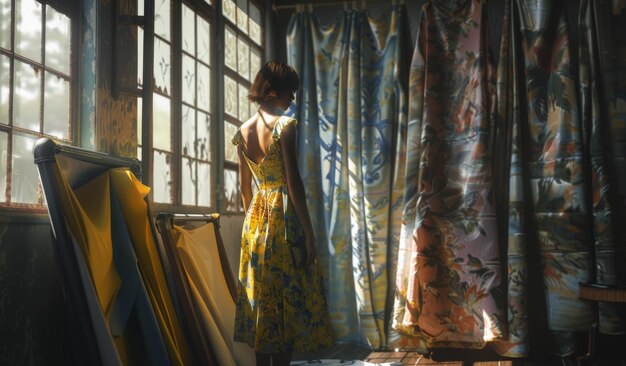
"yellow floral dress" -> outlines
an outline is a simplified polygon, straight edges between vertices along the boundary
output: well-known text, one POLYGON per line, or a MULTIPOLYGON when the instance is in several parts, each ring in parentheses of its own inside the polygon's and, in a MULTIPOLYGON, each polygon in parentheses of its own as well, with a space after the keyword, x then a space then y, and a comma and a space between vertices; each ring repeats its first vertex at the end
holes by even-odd
MULTIPOLYGON (((290 240, 303 234, 292 206, 289 200, 285 170, 279 140, 282 129, 297 120, 283 116, 278 119, 272 131, 272 139, 266 155, 258 165, 244 155, 258 188, 248 208, 242 229, 241 250, 234 340, 247 343, 257 352, 269 353, 286 352, 311 352, 334 343, 334 336, 329 317, 319 268, 317 264, 302 268, 295 268, 290 251, 290 240)), ((231 141, 235 146, 243 142, 239 129, 231 141)))

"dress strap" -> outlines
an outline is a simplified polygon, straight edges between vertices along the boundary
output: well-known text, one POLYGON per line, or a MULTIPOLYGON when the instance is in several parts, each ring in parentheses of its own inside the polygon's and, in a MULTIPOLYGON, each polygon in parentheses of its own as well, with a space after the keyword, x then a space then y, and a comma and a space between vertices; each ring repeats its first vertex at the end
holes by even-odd
POLYGON ((276 122, 272 132, 272 137, 274 140, 278 140, 280 136, 283 129, 290 124, 298 125, 297 124, 297 120, 293 118, 285 116, 281 116, 276 122))
POLYGON ((233 145, 237 145, 241 144, 242 140, 241 132, 239 128, 238 127, 237 131, 233 137, 232 136, 231 142, 233 145))

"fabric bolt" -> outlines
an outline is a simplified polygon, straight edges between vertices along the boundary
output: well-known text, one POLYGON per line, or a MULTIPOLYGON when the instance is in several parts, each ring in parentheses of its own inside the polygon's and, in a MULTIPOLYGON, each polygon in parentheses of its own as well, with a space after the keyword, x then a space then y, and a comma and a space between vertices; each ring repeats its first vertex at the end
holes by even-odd
POLYGON ((478 0, 461 2, 451 9, 441 2, 431 1, 423 6, 417 41, 410 72, 409 97, 404 203, 400 242, 397 286, 393 327, 399 331, 422 340, 429 347, 481 348, 488 342, 501 338, 505 331, 501 267, 493 189, 493 159, 495 128, 495 74, 490 58, 485 5, 478 0))
MULTIPOLYGON (((593 217, 592 228, 593 241, 595 252, 594 283, 614 285, 626 283, 626 228, 623 224, 626 219, 626 70, 626 46, 623 41, 623 35, 626 31, 626 1, 613 1, 601 0, 595 1, 583 0, 581 4, 579 25, 580 31, 580 75, 581 110, 584 135, 587 175, 591 193, 591 204, 593 217)), ((626 307, 621 304, 599 303, 599 328, 602 333, 621 334, 626 333, 626 307)))
MULTIPOLYGON (((303 233, 292 205, 289 200, 286 176, 280 142, 281 132, 285 126, 296 123, 295 119, 282 116, 275 123, 272 133, 272 139, 265 156, 258 164, 247 158, 240 164, 248 164, 258 188, 251 201, 244 220, 242 231, 239 282, 237 293, 234 340, 248 344, 258 352, 266 353, 289 352, 311 352, 334 343, 334 336, 329 317, 320 270, 317 263, 301 268, 295 268, 291 257, 290 240, 303 233)), ((231 140, 237 146, 243 142, 240 129, 231 140)))
POLYGON ((390 12, 377 19, 371 18, 367 11, 346 10, 339 13, 331 24, 321 24, 317 16, 309 12, 294 13, 287 29, 287 45, 288 63, 295 68, 302 80, 294 112, 300 123, 298 129, 299 168, 304 182, 317 240, 319 257, 327 284, 328 304, 333 326, 339 341, 364 345, 376 349, 388 347, 398 336, 388 327, 390 314, 388 304, 393 300, 393 287, 390 281, 394 277, 401 210, 402 185, 401 172, 404 147, 399 143, 405 130, 407 107, 406 75, 409 61, 407 51, 410 47, 404 6, 392 6, 390 12))
POLYGON ((218 273, 223 273, 218 250, 214 224, 210 223, 191 229, 186 229, 180 226, 174 226, 174 230, 177 236, 176 247, 183 265, 191 291, 195 300, 194 304, 202 316, 203 327, 208 333, 217 358, 219 365, 251 365, 255 363, 254 353, 244 345, 233 342, 234 336, 235 304, 230 292, 225 278, 218 273))
POLYGON ((590 204, 586 184, 585 155, 574 64, 571 56, 566 11, 567 2, 550 0, 539 2, 527 0, 511 0, 504 9, 510 23, 503 30, 499 67, 498 108, 501 120, 499 133, 502 182, 508 182, 505 189, 498 192, 501 200, 508 205, 501 212, 501 229, 508 234, 502 236, 508 255, 508 339, 495 345, 498 352, 513 356, 529 355, 530 334, 542 335, 535 346, 564 356, 575 351, 575 331, 589 330, 592 314, 591 304, 578 299, 579 282, 585 282, 591 279, 592 246, 590 204), (531 306, 534 311, 530 312, 526 305, 531 306))

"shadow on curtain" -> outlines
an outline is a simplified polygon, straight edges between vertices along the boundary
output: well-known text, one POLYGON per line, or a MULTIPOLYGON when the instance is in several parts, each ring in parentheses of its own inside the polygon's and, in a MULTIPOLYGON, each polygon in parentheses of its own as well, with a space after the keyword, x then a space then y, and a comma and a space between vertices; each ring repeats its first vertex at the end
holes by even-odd
POLYGON ((389 325, 401 209, 403 156, 401 149, 406 122, 407 55, 409 36, 404 6, 393 6, 391 11, 380 19, 372 19, 366 11, 347 10, 340 13, 332 24, 322 25, 314 13, 298 12, 292 16, 288 29, 287 41, 288 61, 298 72, 302 83, 294 116, 299 120, 299 165, 307 193, 307 199, 316 231, 319 257, 326 281, 328 305, 338 341, 365 345, 375 349, 387 347, 390 334, 389 325))

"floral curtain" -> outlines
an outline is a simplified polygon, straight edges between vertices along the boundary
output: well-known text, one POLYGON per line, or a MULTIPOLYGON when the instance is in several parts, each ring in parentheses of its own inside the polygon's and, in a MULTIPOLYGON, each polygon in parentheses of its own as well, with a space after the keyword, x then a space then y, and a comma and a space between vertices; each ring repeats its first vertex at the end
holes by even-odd
MULTIPOLYGON (((592 222, 591 233, 595 256, 594 274, 596 283, 609 284, 626 284, 626 190, 626 56, 626 46, 622 36, 626 31, 626 1, 622 0, 583 0, 581 4, 579 25, 580 31, 580 84, 582 119, 585 145, 586 162, 589 176, 592 222)), ((623 304, 599 303, 599 326, 601 332, 611 334, 626 334, 626 308, 623 304)))
POLYGON ((394 6, 387 16, 374 20, 365 11, 347 10, 340 13, 332 24, 322 25, 315 14, 308 12, 294 13, 288 26, 287 47, 289 64, 294 66, 301 78, 302 85, 297 97, 295 116, 299 121, 299 164, 316 233, 320 261, 325 273, 327 297, 334 327, 339 341, 365 345, 375 349, 384 347, 388 344, 389 304, 392 298, 399 225, 402 192, 399 166, 402 166, 403 127, 406 123, 406 51, 410 49, 403 6, 394 6))
POLYGON ((404 203, 397 275, 397 288, 393 324, 395 329, 418 340, 413 342, 416 347, 456 347, 481 348, 489 341, 501 338, 505 332, 500 253, 493 190, 493 156, 495 127, 495 75, 489 52, 489 38, 485 3, 475 0, 451 7, 432 1, 423 6, 418 36, 410 71, 408 124, 404 203))

